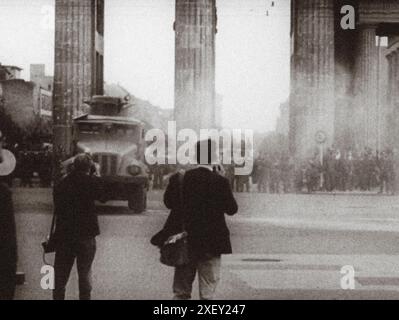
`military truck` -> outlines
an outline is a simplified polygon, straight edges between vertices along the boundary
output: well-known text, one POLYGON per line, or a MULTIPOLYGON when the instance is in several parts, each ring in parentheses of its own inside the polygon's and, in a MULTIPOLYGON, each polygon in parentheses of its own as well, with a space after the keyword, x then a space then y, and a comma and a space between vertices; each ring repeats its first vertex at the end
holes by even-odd
POLYGON ((93 96, 91 100, 86 102, 90 108, 90 112, 74 119, 73 131, 74 147, 74 154, 87 153, 91 155, 97 166, 98 174, 105 182, 109 200, 127 200, 129 208, 135 213, 141 213, 146 210, 147 195, 149 180, 148 170, 144 160, 146 143, 144 139, 145 135, 145 124, 139 120, 130 117, 120 116, 127 102, 122 99, 108 96, 93 96))

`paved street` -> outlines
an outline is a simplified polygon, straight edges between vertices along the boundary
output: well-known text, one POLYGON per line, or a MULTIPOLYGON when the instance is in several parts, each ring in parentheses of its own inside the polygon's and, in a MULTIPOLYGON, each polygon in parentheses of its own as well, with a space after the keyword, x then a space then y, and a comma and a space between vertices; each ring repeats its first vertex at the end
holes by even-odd
MULTIPOLYGON (((399 197, 387 197, 368 194, 344 195, 269 195, 253 194, 237 194, 240 210, 237 216, 227 218, 232 237, 234 255, 223 257, 222 281, 218 289, 217 299, 316 299, 399 298, 399 197), (340 286, 341 268, 346 265, 352 265, 356 272, 355 290, 342 290, 340 286)), ((173 270, 160 264, 158 250, 150 245, 149 238, 160 229, 167 216, 167 211, 162 204, 162 193, 150 192, 148 212, 142 215, 130 215, 124 202, 110 203, 99 207, 102 234, 98 239, 98 249, 94 267, 94 299, 170 299, 173 270)), ((17 299, 51 299, 51 293, 40 288, 42 257, 40 243, 45 236, 50 224, 52 207, 50 190, 40 189, 15 189, 14 196, 19 242, 19 269, 26 273, 27 283, 18 287, 17 299)), ((77 299, 77 283, 75 269, 68 288, 68 299, 77 299)), ((199 297, 196 289, 193 298, 199 297)))

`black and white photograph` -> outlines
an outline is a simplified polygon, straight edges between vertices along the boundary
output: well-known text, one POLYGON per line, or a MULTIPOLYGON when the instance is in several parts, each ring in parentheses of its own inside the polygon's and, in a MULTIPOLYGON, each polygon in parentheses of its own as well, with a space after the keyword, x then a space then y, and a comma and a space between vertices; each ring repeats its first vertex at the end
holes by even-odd
POLYGON ((310 300, 314 301, 399 300, 399 0, 0 0, 0 300, 92 300, 155 301, 147 316, 152 319, 185 318, 195 315, 249 319, 247 301, 310 300), (175 300, 196 300, 195 310, 175 300))

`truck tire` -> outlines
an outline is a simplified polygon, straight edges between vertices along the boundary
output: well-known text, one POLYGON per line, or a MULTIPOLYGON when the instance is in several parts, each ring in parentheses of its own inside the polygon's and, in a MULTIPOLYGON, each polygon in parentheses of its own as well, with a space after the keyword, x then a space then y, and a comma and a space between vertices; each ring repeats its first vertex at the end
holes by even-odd
POLYGON ((132 192, 128 200, 128 205, 130 210, 132 210, 135 214, 139 214, 144 212, 146 209, 147 195, 147 191, 143 186, 139 186, 130 191, 132 192))

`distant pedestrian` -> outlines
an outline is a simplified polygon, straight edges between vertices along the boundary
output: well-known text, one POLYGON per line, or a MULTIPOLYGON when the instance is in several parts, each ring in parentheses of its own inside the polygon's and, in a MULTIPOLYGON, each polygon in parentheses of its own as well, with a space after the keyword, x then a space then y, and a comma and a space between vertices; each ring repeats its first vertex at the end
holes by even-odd
POLYGON ((234 190, 235 184, 235 178, 234 171, 235 173, 235 168, 233 164, 228 164, 226 165, 225 166, 225 176, 228 180, 230 184, 232 190, 234 190))
POLYGON ((346 191, 346 183, 348 175, 347 174, 346 169, 346 165, 345 160, 340 151, 339 150, 336 152, 335 165, 335 170, 336 174, 335 179, 335 184, 336 188, 340 191, 346 191))
MULTIPOLYGON (((12 199, 12 195, 7 185, 0 182, 0 300, 11 300, 14 298, 16 282, 17 254, 17 244, 15 220, 12 199)), ((15 162, 11 161, 3 154, 2 145, 4 138, 0 130, 0 177, 9 176, 15 168, 15 162)))
POLYGON ((350 152, 349 150, 345 163, 345 170, 347 174, 346 184, 345 189, 347 189, 352 192, 355 186, 355 176, 356 178, 355 163, 356 163, 351 150, 350 152))
POLYGON ((34 162, 33 155, 30 151, 24 150, 22 154, 21 161, 21 187, 27 187, 32 188, 33 186, 32 182, 33 172, 33 168, 34 162))
POLYGON ((39 171, 40 183, 41 187, 46 188, 51 187, 52 173, 52 158, 51 154, 48 149, 46 150, 45 150, 42 156, 42 159, 39 165, 39 171))
POLYGON ((326 186, 326 190, 330 192, 334 191, 336 187, 336 175, 337 177, 336 170, 336 162, 337 162, 336 158, 336 154, 335 150, 331 149, 329 149, 326 157, 324 165, 325 177, 326 178, 325 182, 326 186))
POLYGON ((153 172, 154 176, 153 189, 158 189, 162 190, 164 187, 164 178, 166 170, 166 165, 160 164, 156 164, 153 169, 154 170, 153 172))
POLYGON ((385 191, 388 194, 394 195, 394 185, 395 175, 393 159, 392 153, 388 151, 384 151, 386 152, 383 152, 380 160, 379 161, 378 169, 379 173, 380 192, 381 194, 385 191))
POLYGON ((373 157, 371 149, 367 148, 365 148, 364 156, 363 157, 361 170, 362 178, 362 190, 365 191, 371 191, 373 184, 373 178, 375 177, 376 165, 374 157, 373 157))
POLYGON ((290 181, 292 173, 292 169, 293 165, 292 164, 292 160, 287 155, 283 155, 280 162, 280 173, 283 190, 285 194, 290 192, 291 185, 291 181, 290 181))
POLYGON ((272 165, 271 167, 270 176, 270 181, 269 188, 271 193, 279 193, 280 191, 280 182, 281 176, 280 165, 279 161, 275 160, 272 165))
POLYGON ((261 161, 259 172, 258 191, 264 193, 268 192, 268 185, 271 168, 271 164, 266 155, 261 161))
POLYGON ((98 219, 95 210, 94 200, 104 199, 104 191, 100 178, 94 175, 89 175, 93 164, 89 155, 83 154, 75 157, 73 164, 73 171, 63 178, 59 184, 55 187, 54 194, 54 198, 56 221, 56 227, 54 237, 56 243, 55 266, 55 288, 53 292, 53 296, 55 300, 65 300, 65 291, 71 270, 76 259, 79 279, 79 298, 82 300, 90 300, 92 291, 91 270, 96 251, 96 238, 100 233, 98 219))
POLYGON ((317 191, 317 186, 319 181, 320 173, 320 172, 317 167, 313 160, 310 160, 307 167, 306 172, 306 184, 308 193, 312 193, 317 191))
POLYGON ((180 300, 191 298, 193 283, 197 272, 199 282, 200 300, 210 300, 214 298, 215 291, 220 278, 221 254, 232 254, 229 232, 225 219, 224 214, 232 215, 236 213, 238 209, 228 179, 219 174, 213 167, 217 157, 212 151, 213 143, 209 140, 197 143, 196 153, 197 163, 201 163, 194 169, 185 172, 183 179, 179 178, 179 173, 171 177, 169 184, 164 195, 164 203, 171 211, 163 230, 154 236, 151 241, 154 245, 161 246, 172 235, 182 231, 182 220, 188 235, 188 240, 190 261, 187 265, 176 267, 175 270, 173 286, 174 298, 180 300), (201 162, 201 150, 204 143, 208 143, 208 160, 201 162), (179 193, 180 186, 182 191, 182 205, 179 193))
MULTIPOLYGON (((250 192, 250 175, 245 175, 239 174, 241 175, 235 175, 236 185, 237 189, 236 191, 241 193, 244 192, 250 192)), ((242 168, 246 165, 244 164, 240 165, 237 165, 236 168, 242 168)))

